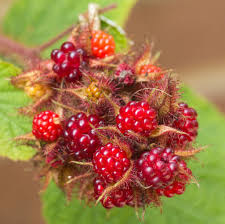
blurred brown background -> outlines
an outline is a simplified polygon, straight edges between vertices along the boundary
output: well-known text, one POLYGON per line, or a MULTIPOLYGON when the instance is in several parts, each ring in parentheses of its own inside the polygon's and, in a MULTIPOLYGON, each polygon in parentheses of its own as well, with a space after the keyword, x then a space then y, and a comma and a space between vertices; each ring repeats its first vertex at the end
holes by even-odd
MULTIPOLYGON (((225 112, 225 32, 225 1, 213 0, 140 0, 133 10, 126 26, 126 31, 133 40, 141 44, 145 38, 154 41, 156 50, 162 50, 162 55, 160 61, 164 68, 175 68, 180 74, 183 81, 216 104, 221 111, 225 112)), ((1 182, 0 187, 0 224, 40 224, 44 223, 41 215, 41 206, 38 193, 39 189, 39 183, 33 180, 33 174, 31 170, 31 165, 27 163, 15 163, 2 158, 0 161, 0 178, 1 182)), ((0 21, 9 6, 13 0, 0 0, 0 21)))

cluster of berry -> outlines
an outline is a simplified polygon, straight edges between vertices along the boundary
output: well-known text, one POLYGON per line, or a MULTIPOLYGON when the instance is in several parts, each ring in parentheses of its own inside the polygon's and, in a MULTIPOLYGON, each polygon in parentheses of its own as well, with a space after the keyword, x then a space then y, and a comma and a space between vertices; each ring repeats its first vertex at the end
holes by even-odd
MULTIPOLYGON (((70 183, 74 186, 63 190, 76 188, 83 192, 80 195, 89 201, 100 201, 105 208, 122 207, 126 205, 134 207, 143 207, 151 203, 158 203, 162 196, 171 197, 177 194, 183 194, 185 187, 193 178, 192 173, 185 161, 185 157, 181 157, 182 152, 188 156, 188 152, 193 149, 192 143, 197 135, 198 124, 196 111, 184 103, 180 103, 177 82, 176 78, 164 70, 152 63, 151 58, 146 58, 146 52, 129 61, 127 55, 115 54, 115 42, 112 36, 100 30, 94 30, 87 34, 87 30, 80 26, 79 35, 70 38, 70 42, 63 43, 60 49, 52 50, 50 63, 51 67, 49 72, 51 76, 47 74, 44 78, 41 70, 37 79, 40 85, 48 86, 56 94, 51 94, 42 104, 34 103, 40 107, 34 116, 32 134, 41 143, 39 152, 42 166, 45 158, 45 166, 50 173, 54 170, 54 176, 58 172, 60 177, 65 176, 69 168, 72 179, 68 182, 64 181, 61 188, 70 183), (43 108, 48 110, 40 112, 43 108)), ((31 95, 35 95, 33 89, 31 95)))
MULTIPOLYGON (((49 111, 44 111, 34 117, 33 124, 33 133, 37 139, 50 142, 56 140, 60 137, 64 138, 65 151, 70 160, 80 161, 81 160, 92 161, 93 165, 93 171, 99 176, 94 179, 94 191, 97 198, 101 195, 106 188, 108 184, 119 182, 131 167, 132 159, 125 151, 118 146, 111 143, 104 145, 96 132, 95 128, 106 125, 98 116, 93 114, 88 116, 84 113, 77 113, 64 122, 64 131, 59 122, 59 117, 56 113, 49 111)), ((175 194, 183 194, 186 184, 190 179, 192 175, 191 169, 187 168, 185 161, 180 159, 179 156, 175 155, 171 148, 166 148, 156 147, 144 152, 135 160, 131 171, 136 174, 139 181, 143 182, 145 186, 150 187, 155 190, 159 196, 163 196, 171 197, 175 194)), ((140 133, 144 136, 150 135, 151 131, 157 128, 156 112, 151 108, 147 102, 136 102, 132 101, 125 106, 120 108, 120 112, 117 116, 116 121, 118 129, 124 134, 131 132, 140 133)), ((131 185, 126 184, 113 191, 111 195, 101 200, 102 203, 105 208, 120 207, 133 204, 134 197, 131 185)), ((46 162, 54 168, 65 165, 66 161, 62 156, 62 151, 56 148, 46 155, 46 162)), ((184 104, 180 104, 179 111, 182 111, 182 119, 174 121, 174 125, 182 123, 189 123, 190 116, 196 115, 196 112, 185 104, 186 110, 183 110, 184 104)), ((185 129, 178 125, 176 127, 187 133, 192 133, 192 129, 185 129)), ((193 139, 187 134, 189 142, 193 139)), ((182 134, 177 136, 181 138, 186 135, 182 134)), ((197 122, 195 119, 190 121, 197 122)))

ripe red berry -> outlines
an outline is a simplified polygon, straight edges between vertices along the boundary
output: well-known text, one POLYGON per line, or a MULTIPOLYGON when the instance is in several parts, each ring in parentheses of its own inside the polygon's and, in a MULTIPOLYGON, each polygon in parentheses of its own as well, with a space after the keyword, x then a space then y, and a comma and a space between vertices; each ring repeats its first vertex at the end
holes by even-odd
POLYGON ((87 59, 87 56, 84 50, 79 48, 80 49, 76 49, 72 42, 66 42, 61 45, 61 49, 60 50, 56 49, 51 52, 51 58, 55 63, 52 68, 55 73, 57 73, 60 78, 65 77, 66 81, 70 82, 74 82, 79 80, 80 79, 82 75, 80 71, 80 68, 87 59))
POLYGON ((44 111, 39 114, 35 115, 33 121, 33 125, 32 132, 35 137, 40 140, 49 141, 55 141, 62 133, 62 128, 59 122, 59 116, 55 113, 51 111, 44 111))
POLYGON ((68 147, 71 153, 74 155, 75 159, 79 160, 84 159, 88 160, 92 159, 92 156, 95 151, 101 144, 101 143, 95 132, 90 125, 91 123, 94 127, 98 127, 104 123, 95 115, 92 115, 88 116, 84 113, 79 113, 69 118, 66 125, 64 132, 65 139, 67 142, 68 147))
POLYGON ((124 134, 128 134, 129 132, 130 131, 137 132, 147 136, 157 127, 156 113, 154 109, 153 110, 147 102, 138 102, 132 101, 127 104, 127 105, 120 108, 120 112, 116 119, 118 129, 124 134))
POLYGON ((172 197, 176 194, 180 195, 184 193, 185 189, 185 183, 177 181, 174 181, 173 183, 168 186, 164 188, 162 188, 156 189, 157 194, 161 196, 172 197))
POLYGON ((168 148, 161 148, 157 147, 159 148, 154 148, 147 152, 144 152, 139 159, 136 164, 138 177, 148 186, 150 186, 155 189, 167 186, 173 179, 177 174, 178 172, 178 156, 177 156, 173 154, 172 149, 168 148))
POLYGON ((156 78, 158 80, 162 79, 164 75, 165 74, 159 74, 162 72, 161 68, 151 64, 146 64, 148 65, 143 65, 140 70, 140 74, 153 74, 151 75, 157 74, 152 78, 156 78))
POLYGON ((61 49, 64 53, 68 53, 75 50, 75 45, 74 47, 73 43, 69 42, 65 42, 61 45, 61 49))
MULTIPOLYGON (((131 187, 127 184, 114 191, 108 196, 107 196, 101 200, 102 205, 107 209, 109 209, 115 207, 122 207, 129 204, 133 199, 133 193, 131 187)), ((94 190, 96 198, 98 198, 102 194, 106 187, 107 186, 105 181, 101 178, 95 178, 94 183, 94 190)))
POLYGON ((180 103, 179 106, 178 112, 180 113, 180 117, 176 120, 174 121, 173 126, 174 127, 182 131, 187 133, 188 135, 179 134, 179 135, 174 136, 174 141, 179 144, 182 145, 184 145, 188 143, 189 142, 194 141, 197 136, 198 132, 197 112, 192 108, 188 107, 188 105, 184 103, 180 103))
POLYGON ((96 57, 101 58, 105 58, 103 57, 109 56, 113 54, 114 54, 115 50, 115 44, 113 36, 110 35, 100 30, 96 31, 93 31, 92 34, 91 42, 92 54, 96 57))
POLYGON ((97 149, 93 156, 93 160, 94 170, 97 173, 105 180, 109 183, 116 182, 120 179, 129 168, 130 166, 130 161, 127 157, 126 153, 121 149, 117 146, 115 146, 110 143, 109 143, 104 146, 97 149))
POLYGON ((125 63, 121 63, 123 64, 120 64, 116 70, 115 74, 117 77, 120 84, 128 85, 132 85, 134 82, 134 71, 132 67, 125 63))

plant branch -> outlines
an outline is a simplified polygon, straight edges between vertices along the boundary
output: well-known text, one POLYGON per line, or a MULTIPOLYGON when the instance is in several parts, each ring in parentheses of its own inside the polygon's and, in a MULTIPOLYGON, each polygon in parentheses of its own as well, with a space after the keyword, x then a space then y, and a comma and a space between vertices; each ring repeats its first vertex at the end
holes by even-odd
MULTIPOLYGON (((3 34, 0 34, 0 54, 7 56, 13 57, 17 56, 16 59, 19 59, 19 62, 23 62, 23 64, 29 68, 30 67, 34 65, 41 60, 40 53, 65 36, 71 32, 75 27, 75 25, 72 25, 59 34, 55 37, 47 42, 39 46, 32 48, 31 48, 20 43, 3 34)), ((117 5, 116 4, 112 4, 100 9, 99 10, 99 14, 101 14, 113 9, 117 7, 117 5)))
POLYGON ((30 65, 31 63, 35 63, 40 60, 40 55, 36 48, 30 48, 16 41, 5 35, 1 34, 0 35, 0 53, 6 56, 10 55, 11 56, 12 54, 12 57, 16 55, 18 57, 21 62, 21 60, 26 63, 24 64, 30 65))

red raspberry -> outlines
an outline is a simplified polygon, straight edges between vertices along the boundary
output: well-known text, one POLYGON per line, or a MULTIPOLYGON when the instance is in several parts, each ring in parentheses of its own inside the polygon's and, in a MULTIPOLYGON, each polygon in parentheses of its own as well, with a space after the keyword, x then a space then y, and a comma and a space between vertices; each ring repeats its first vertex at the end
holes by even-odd
POLYGON ((140 74, 158 74, 156 77, 157 80, 159 80, 163 78, 164 74, 159 74, 162 72, 161 68, 151 64, 146 64, 148 65, 143 65, 140 69, 140 74))
POLYGON ((99 139, 90 125, 91 124, 95 127, 99 127, 103 123, 99 118, 99 117, 95 115, 91 115, 87 117, 85 113, 79 113, 75 115, 71 117, 70 117, 66 125, 64 132, 65 139, 67 142, 69 150, 72 152, 77 160, 85 159, 87 160, 92 159, 92 156, 95 151, 101 144, 99 139))
MULTIPOLYGON (((103 206, 107 209, 109 209, 115 207, 122 207, 129 204, 133 199, 133 193, 131 188, 127 183, 126 185, 114 191, 108 196, 107 197, 102 199, 101 202, 103 206)), ((105 182, 102 178, 95 178, 94 183, 94 190, 96 198, 98 198, 102 194, 106 187, 107 186, 105 182)))
POLYGON ((39 114, 35 115, 33 121, 33 125, 32 132, 35 137, 40 140, 49 141, 55 141, 62 133, 62 128, 59 122, 59 116, 55 113, 51 111, 44 111, 39 114))
POLYGON ((126 85, 132 85, 134 82, 134 71, 132 67, 131 67, 127 64, 125 63, 121 63, 123 64, 120 64, 116 70, 115 75, 117 76, 119 83, 126 85))
POLYGON ((178 135, 174 136, 174 140, 175 140, 177 144, 184 145, 188 143, 189 142, 194 141, 197 136, 198 126, 197 117, 197 113, 193 108, 189 108, 187 104, 183 103, 181 103, 179 104, 179 108, 178 110, 181 115, 173 124, 173 128, 174 127, 182 131, 187 133, 189 135, 178 135))
POLYGON ((172 149, 168 148, 161 148, 157 147, 159 148, 155 148, 150 151, 143 153, 139 159, 136 164, 138 177, 148 186, 152 186, 154 188, 159 188, 164 187, 171 183, 171 182, 178 172, 178 156, 177 156, 172 153, 172 149))
POLYGON ((147 102, 139 102, 131 101, 125 106, 120 108, 120 112, 116 119, 118 129, 124 134, 128 134, 130 130, 131 131, 137 132, 147 136, 157 127, 156 113, 154 109, 153 110, 147 102))
POLYGON ((126 153, 117 146, 115 146, 110 143, 109 143, 104 146, 100 148, 94 153, 93 158, 94 171, 97 173, 104 179, 109 183, 115 182, 118 181, 129 168, 130 166, 130 161, 127 157, 126 153))
POLYGON ((175 181, 170 185, 165 188, 157 189, 156 188, 156 192, 160 195, 163 196, 163 195, 167 197, 172 197, 176 194, 180 195, 184 193, 185 189, 185 183, 179 182, 180 181, 175 181))
POLYGON ((84 50, 82 49, 76 49, 74 45, 70 42, 66 42, 61 45, 61 49, 60 50, 56 49, 51 52, 51 58, 55 63, 53 66, 53 71, 59 75, 60 78, 65 77, 68 82, 74 82, 80 79, 82 75, 80 71, 80 68, 83 62, 87 61, 87 56, 84 50))
POLYGON ((105 58, 103 57, 109 56, 113 54, 114 54, 115 50, 115 44, 113 36, 110 35, 100 30, 96 31, 93 31, 92 34, 91 44, 92 50, 92 54, 96 57, 101 58, 105 58))

